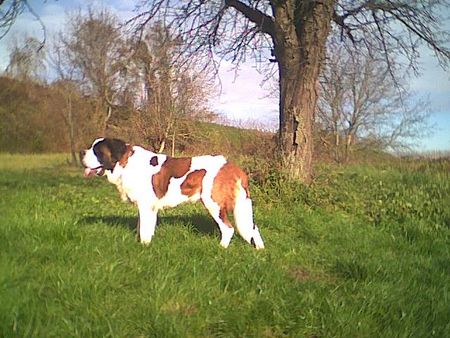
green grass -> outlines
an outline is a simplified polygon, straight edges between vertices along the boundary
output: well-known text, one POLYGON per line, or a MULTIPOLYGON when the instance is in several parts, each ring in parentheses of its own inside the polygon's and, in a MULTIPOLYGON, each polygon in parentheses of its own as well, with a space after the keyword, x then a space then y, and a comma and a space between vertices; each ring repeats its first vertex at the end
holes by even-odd
POLYGON ((66 154, 19 154, 1 153, 0 151, 0 171, 17 169, 15 170, 33 169, 52 168, 63 165, 69 163, 69 156, 66 154))
POLYGON ((130 205, 122 203, 114 187, 102 179, 83 179, 81 170, 66 167, 62 156, 34 155, 31 162, 24 156, 2 154, 0 161, 0 337, 200 337, 209 336, 234 337, 445 337, 450 335, 449 315, 450 311, 450 185, 448 165, 402 166, 354 166, 343 169, 329 167, 318 169, 315 185, 311 188, 273 178, 253 187, 255 217, 266 243, 266 250, 257 252, 236 235, 227 250, 220 248, 217 230, 200 205, 188 205, 162 212, 154 239, 150 246, 144 247, 135 240, 136 210, 130 205))

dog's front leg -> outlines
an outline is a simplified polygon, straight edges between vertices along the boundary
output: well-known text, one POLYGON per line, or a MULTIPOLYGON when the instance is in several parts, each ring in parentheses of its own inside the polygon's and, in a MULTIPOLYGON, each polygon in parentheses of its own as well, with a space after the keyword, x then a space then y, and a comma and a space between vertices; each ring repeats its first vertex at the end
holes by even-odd
POLYGON ((148 204, 143 205, 138 205, 139 211, 139 216, 138 227, 139 235, 141 243, 146 244, 146 245, 150 243, 154 233, 157 221, 157 212, 153 211, 148 204))

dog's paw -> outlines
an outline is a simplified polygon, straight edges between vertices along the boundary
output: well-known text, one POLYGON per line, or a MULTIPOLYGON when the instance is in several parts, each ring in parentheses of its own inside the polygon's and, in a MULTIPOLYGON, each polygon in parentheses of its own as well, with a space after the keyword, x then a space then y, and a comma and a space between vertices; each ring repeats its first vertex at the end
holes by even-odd
POLYGON ((151 239, 142 239, 140 240, 141 244, 144 244, 142 245, 146 246, 150 245, 151 241, 151 239))

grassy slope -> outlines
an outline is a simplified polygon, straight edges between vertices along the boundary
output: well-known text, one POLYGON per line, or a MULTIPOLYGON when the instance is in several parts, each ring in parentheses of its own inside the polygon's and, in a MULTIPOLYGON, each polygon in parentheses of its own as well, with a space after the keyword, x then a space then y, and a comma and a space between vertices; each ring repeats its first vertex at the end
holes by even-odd
POLYGON ((448 167, 386 168, 352 167, 341 170, 334 168, 320 168, 315 188, 309 189, 274 179, 261 186, 253 186, 256 218, 266 242, 267 250, 258 253, 236 235, 227 251, 221 248, 213 224, 199 204, 163 211, 154 240, 148 248, 134 241, 135 210, 129 205, 121 203, 115 188, 101 179, 82 179, 80 171, 61 166, 61 156, 56 157, 52 168, 43 168, 52 158, 26 162, 21 156, 0 155, 0 336, 64 337, 209 336, 310 336, 349 337, 448 336, 450 332, 449 314, 450 256, 450 185, 448 167))

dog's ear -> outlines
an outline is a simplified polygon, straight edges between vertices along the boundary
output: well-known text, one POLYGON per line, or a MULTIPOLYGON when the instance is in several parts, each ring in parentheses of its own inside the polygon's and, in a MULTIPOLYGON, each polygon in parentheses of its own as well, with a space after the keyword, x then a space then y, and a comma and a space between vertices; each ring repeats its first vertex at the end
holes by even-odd
POLYGON ((113 170, 117 162, 123 157, 127 150, 127 146, 125 142, 119 139, 106 138, 98 143, 94 146, 94 151, 99 161, 105 169, 109 170, 113 170))
POLYGON ((127 144, 123 141, 119 139, 107 139, 109 143, 108 144, 109 148, 111 152, 111 160, 114 165, 119 161, 120 161, 127 151, 127 144))

